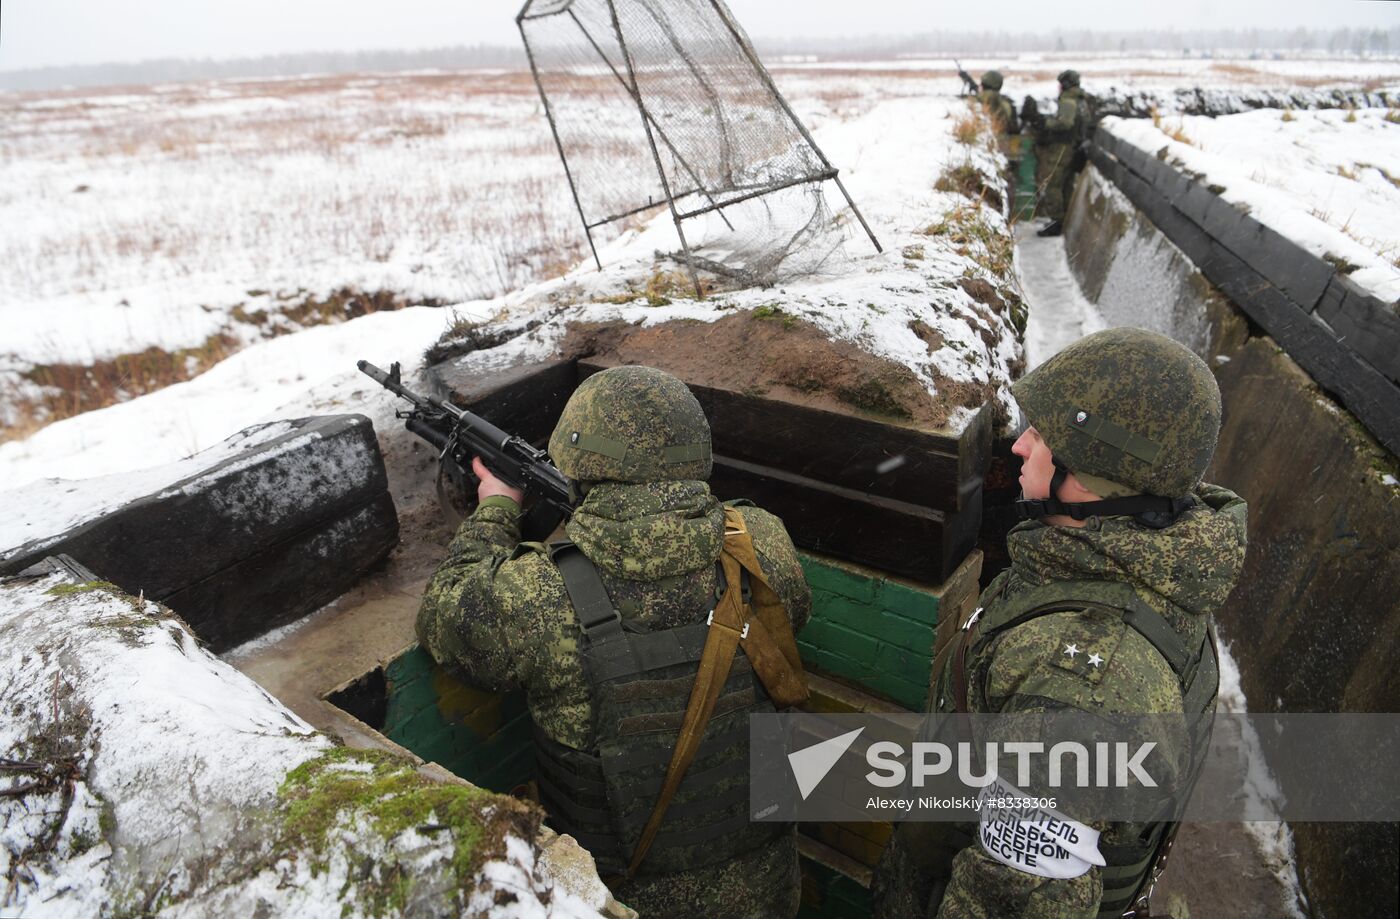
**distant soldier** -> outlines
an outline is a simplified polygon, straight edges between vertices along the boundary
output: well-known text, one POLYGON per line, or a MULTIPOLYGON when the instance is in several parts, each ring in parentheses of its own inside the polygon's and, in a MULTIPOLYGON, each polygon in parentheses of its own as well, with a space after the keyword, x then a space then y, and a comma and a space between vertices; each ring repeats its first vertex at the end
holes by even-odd
POLYGON ((1037 234, 1045 237, 1061 235, 1067 202, 1072 193, 1075 175, 1084 162, 1080 147, 1088 138, 1092 120, 1086 95, 1080 87, 1080 75, 1075 70, 1064 70, 1058 77, 1060 89, 1056 112, 1052 117, 1042 119, 1036 127, 1037 185, 1039 196, 1036 210, 1037 216, 1047 217, 1052 221, 1037 234))
POLYGON ((995 123, 999 136, 1005 140, 1016 137, 1021 132, 1014 105, 1010 99, 1002 95, 1000 91, 1003 85, 1003 77, 997 70, 990 70, 983 75, 978 97, 995 123))
MULTIPOLYGON (((1246 542, 1246 503, 1229 490, 1201 482, 1216 445, 1221 415, 1220 393, 1209 367, 1186 347, 1154 332, 1119 328, 1096 333, 1073 343, 1015 384, 1012 393, 1030 425, 1011 448, 1022 460, 1020 522, 1007 537, 1011 565, 981 594, 976 611, 941 623, 935 649, 933 695, 935 712, 1012 715, 1075 713, 1104 718, 1153 714, 1197 716, 1214 710, 1219 677, 1211 617, 1226 601, 1243 568, 1246 542)), ((876 868, 872 890, 876 919, 984 919, 1034 916, 1043 919, 1116 919, 1125 915, 1146 916, 1147 895, 1176 830, 1168 808, 1146 824, 1087 819, 1092 827, 1054 811, 1021 812, 1013 832, 1034 839, 1037 827, 1057 822, 1089 845, 1019 862, 988 842, 979 824, 901 822, 876 868)), ((1201 732, 1178 737, 1161 721, 1147 721, 1154 742, 1174 766, 1162 780, 1182 801, 1198 777, 1208 743, 1201 732)), ((988 828, 1005 818, 983 811, 988 828)))
POLYGON ((477 459, 479 508, 461 526, 425 592, 417 623, 418 637, 435 660, 473 685, 488 690, 524 688, 535 730, 540 795, 554 829, 571 834, 591 852, 615 896, 645 917, 792 917, 799 909, 800 879, 794 825, 750 820, 748 781, 748 715, 790 706, 807 695, 793 634, 809 619, 812 598, 792 542, 779 519, 745 502, 720 503, 706 485, 712 466, 711 433, 702 408, 683 382, 657 369, 630 366, 608 369, 586 379, 567 402, 548 445, 550 454, 580 500, 565 529, 570 541, 551 545, 519 541, 522 493, 499 480, 477 459))
POLYGON ((1013 102, 1000 92, 1003 85, 1003 76, 997 70, 990 70, 983 75, 978 98, 992 120, 997 133, 999 148, 1008 161, 1006 173, 1008 199, 1014 203, 1020 166, 1020 125, 1013 102))

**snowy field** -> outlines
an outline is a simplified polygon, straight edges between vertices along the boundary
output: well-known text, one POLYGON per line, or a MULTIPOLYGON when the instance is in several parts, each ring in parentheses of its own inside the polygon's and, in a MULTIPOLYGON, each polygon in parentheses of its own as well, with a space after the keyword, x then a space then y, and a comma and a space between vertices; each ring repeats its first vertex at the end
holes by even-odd
MULTIPOLYGON (((508 304, 489 298, 570 272, 588 252, 532 82, 521 72, 468 72, 318 77, 0 95, 0 296, 0 480, 9 488, 43 476, 87 477, 178 460, 272 414, 332 377, 357 356, 415 356, 455 319, 491 319, 508 304), (191 381, 140 396, 150 386, 110 384, 105 401, 121 403, 30 433, 85 406, 64 406, 64 393, 44 392, 32 379, 41 368, 118 360, 153 347, 183 355, 191 381), (328 314, 302 315, 297 306, 346 290, 391 292, 395 304, 443 304, 318 328, 328 314), (269 337, 253 354, 234 353, 269 337)), ((801 118, 814 129, 856 196, 898 227, 928 204, 897 183, 927 183, 940 169, 929 123, 946 117, 960 84, 946 60, 902 60, 844 65, 777 64, 773 73, 801 118), (890 103, 908 105, 899 117, 860 121, 890 103), (900 166, 920 151, 931 151, 915 168, 900 166)), ((1052 94, 1054 75, 1067 66, 1081 70, 1087 88, 1169 89, 1179 86, 1385 86, 1400 83, 1400 62, 1022 55, 1014 59, 963 59, 968 70, 1002 69, 1010 93, 1052 94)), ((1383 230, 1350 225, 1351 231, 1379 238, 1383 230)), ((1333 206, 1326 212, 1344 222, 1352 211, 1333 206)))
POLYGON ((1265 110, 1215 118, 1192 116, 1163 118, 1159 126, 1144 120, 1107 119, 1105 124, 1115 135, 1152 154, 1165 150, 1166 158, 1199 175, 1226 201, 1246 209, 1252 217, 1335 264, 1360 286, 1386 302, 1400 300, 1400 144, 1400 113, 1374 110, 1284 112, 1265 110))

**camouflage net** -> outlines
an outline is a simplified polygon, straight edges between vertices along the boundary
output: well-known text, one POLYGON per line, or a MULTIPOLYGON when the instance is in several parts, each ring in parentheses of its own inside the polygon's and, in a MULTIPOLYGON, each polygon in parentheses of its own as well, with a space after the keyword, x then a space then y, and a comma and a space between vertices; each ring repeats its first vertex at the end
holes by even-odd
POLYGON ((834 220, 820 189, 836 172, 787 107, 738 24, 721 0, 527 0, 517 20, 589 240, 594 229, 673 202, 678 224, 684 221, 681 260, 748 284, 771 283, 781 274, 811 272, 813 265, 824 266, 843 243, 846 221, 834 220))

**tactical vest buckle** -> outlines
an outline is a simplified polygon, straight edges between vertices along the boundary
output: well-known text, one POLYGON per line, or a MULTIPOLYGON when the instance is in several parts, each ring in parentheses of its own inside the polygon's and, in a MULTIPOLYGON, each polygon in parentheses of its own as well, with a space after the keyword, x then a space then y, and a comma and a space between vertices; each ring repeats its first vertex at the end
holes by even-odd
MULTIPOLYGON (((740 633, 740 640, 748 638, 751 623, 745 622, 742 630, 740 633)), ((706 621, 706 625, 711 627, 714 623, 714 611, 711 609, 706 621)), ((733 630, 731 627, 721 623, 721 626, 733 630)))

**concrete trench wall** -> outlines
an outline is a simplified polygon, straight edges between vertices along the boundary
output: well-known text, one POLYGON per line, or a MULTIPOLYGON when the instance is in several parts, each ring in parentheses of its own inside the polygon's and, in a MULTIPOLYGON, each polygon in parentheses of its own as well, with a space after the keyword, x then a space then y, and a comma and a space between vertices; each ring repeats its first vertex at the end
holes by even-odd
MULTIPOLYGON (((1249 501, 1249 551, 1242 581, 1219 618, 1220 631, 1241 666, 1243 686, 1254 710, 1298 712, 1400 712, 1400 683, 1392 674, 1400 653, 1400 506, 1396 454, 1383 448, 1361 423, 1202 273, 1198 266, 1102 172, 1091 164, 1080 177, 1070 209, 1065 238, 1070 265, 1086 297, 1096 303, 1110 325, 1137 326, 1168 334, 1190 346, 1213 367, 1225 402, 1222 437, 1207 478, 1237 491, 1249 501)), ((1313 914, 1320 917, 1394 916, 1400 853, 1394 824, 1294 824, 1299 875, 1313 914)))

